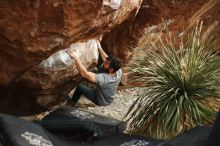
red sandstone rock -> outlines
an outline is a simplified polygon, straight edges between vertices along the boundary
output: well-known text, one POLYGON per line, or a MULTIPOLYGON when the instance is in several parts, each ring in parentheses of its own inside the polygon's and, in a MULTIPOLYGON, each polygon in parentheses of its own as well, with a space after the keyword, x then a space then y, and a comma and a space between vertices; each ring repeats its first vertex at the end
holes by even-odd
POLYGON ((77 50, 78 57, 82 60, 83 65, 88 68, 96 67, 95 66, 98 59, 98 47, 97 40, 92 39, 87 41, 87 42, 71 44, 70 47, 59 51, 48 58, 44 60, 38 65, 26 72, 16 80, 16 83, 21 85, 25 88, 32 91, 32 96, 35 95, 36 100, 39 105, 46 107, 53 102, 61 100, 61 97, 65 97, 73 87, 79 83, 81 77, 79 76, 74 63, 74 60, 70 58, 66 51, 68 49, 77 50))
MULTIPOLYGON (((79 83, 80 79, 74 67, 67 66, 57 70, 49 63, 43 64, 41 61, 47 58, 56 52, 69 46, 74 43, 87 42, 92 38, 96 38, 123 22, 125 20, 130 18, 132 13, 137 13, 141 4, 142 0, 67 0, 9 0, 1 0, 0 3, 0 88, 0 111, 15 114, 25 114, 38 112, 44 108, 47 108, 55 104, 75 86, 79 83)), ((88 68, 94 66, 97 60, 97 50, 89 46, 79 47, 80 51, 86 52, 82 58, 84 63, 88 68)))
POLYGON ((189 25, 189 19, 208 1, 202 0, 187 1, 155 0, 143 0, 142 5, 137 15, 134 19, 130 19, 124 22, 104 35, 103 38, 102 44, 106 50, 113 54, 118 56, 124 60, 125 64, 130 60, 133 54, 133 49, 140 45, 140 43, 144 37, 148 39, 150 38, 154 40, 160 35, 162 35, 165 30, 166 24, 171 31, 181 31, 189 25))
MULTIPOLYGON (((133 50, 137 47, 144 47, 148 50, 147 45, 150 41, 157 41, 159 37, 166 38, 168 34, 167 28, 175 37, 184 36, 184 32, 192 29, 196 24, 198 20, 203 21, 204 23, 204 30, 207 30, 207 36, 209 34, 214 35, 215 39, 216 39, 217 49, 220 49, 220 36, 219 38, 220 30, 220 0, 213 0, 207 1, 203 0, 195 1, 183 1, 157 0, 144 0, 140 9, 135 19, 130 19, 125 21, 121 24, 107 33, 103 37, 102 44, 105 49, 109 52, 122 58, 125 64, 129 62, 133 54, 133 50)), ((128 85, 127 80, 132 80, 131 77, 127 77, 123 84, 128 85)), ((136 84, 132 83, 132 85, 137 85, 140 83, 136 84)))
POLYGON ((94 68, 98 59, 98 45, 99 41, 92 39, 85 42, 71 44, 68 48, 64 48, 46 59, 41 61, 41 63, 28 70, 25 72, 15 80, 13 85, 5 87, 5 89, 0 91, 0 93, 6 94, 1 97, 1 100, 5 102, 0 102, 0 111, 9 112, 13 114, 29 114, 42 111, 53 105, 58 104, 65 98, 68 94, 82 79, 79 75, 76 69, 75 65, 74 60, 70 58, 66 51, 67 49, 76 50, 78 55, 85 67, 89 69, 94 68))
POLYGON ((40 61, 46 58, 58 50, 74 42, 81 41, 85 41, 91 38, 97 37, 121 23, 130 16, 130 13, 137 12, 142 0, 103 0, 99 1, 93 0, 73 0, 69 1, 63 0, 15 0, 11 1, 5 0, 1 0, 0 3, 0 72, 0 85, 6 86, 32 67, 40 63, 40 61))

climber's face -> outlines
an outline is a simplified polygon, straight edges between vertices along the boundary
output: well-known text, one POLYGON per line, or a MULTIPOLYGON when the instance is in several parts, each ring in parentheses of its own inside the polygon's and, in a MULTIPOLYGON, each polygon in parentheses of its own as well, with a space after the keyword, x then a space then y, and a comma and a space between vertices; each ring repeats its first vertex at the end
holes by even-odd
POLYGON ((109 73, 110 66, 110 62, 111 61, 107 60, 103 63, 103 67, 105 71, 105 72, 109 73))

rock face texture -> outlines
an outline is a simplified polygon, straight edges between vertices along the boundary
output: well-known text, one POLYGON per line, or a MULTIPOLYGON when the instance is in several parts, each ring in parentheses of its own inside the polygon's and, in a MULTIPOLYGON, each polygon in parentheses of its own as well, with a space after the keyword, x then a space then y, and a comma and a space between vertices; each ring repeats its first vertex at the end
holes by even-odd
POLYGON ((25 114, 34 113, 43 110, 52 105, 59 104, 63 97, 67 96, 71 89, 78 84, 81 80, 80 76, 79 76, 75 66, 74 60, 72 60, 66 52, 67 49, 78 51, 77 52, 78 57, 82 59, 82 63, 89 69, 94 68, 98 59, 98 40, 92 39, 82 43, 76 43, 72 44, 67 48, 62 49, 46 59, 41 61, 41 63, 33 67, 25 72, 15 80, 13 85, 7 87, 0 93, 4 93, 3 97, 1 97, 2 102, 0 109, 6 112, 8 111, 8 104, 3 104, 9 102, 10 108, 13 107, 12 109, 19 109, 14 111, 10 111, 14 114, 21 114, 19 113, 25 114), (6 89, 10 89, 9 91, 6 89))
MULTIPOLYGON (((72 44, 78 42, 87 42, 91 39, 98 37, 102 34, 110 30, 132 16, 133 16, 133 13, 137 13, 141 4, 142 0, 73 0, 69 1, 63 0, 15 0, 11 1, 5 0, 1 0, 0 3, 0 88, 0 111, 7 112, 13 114, 28 113, 32 113, 35 111, 40 111, 42 105, 37 102, 42 100, 38 98, 40 94, 43 99, 43 95, 52 101, 58 100, 52 96, 52 90, 55 91, 59 86, 68 84, 65 79, 69 79, 73 77, 73 70, 69 69, 58 73, 55 71, 50 72, 45 69, 39 68, 38 64, 43 60, 60 50, 68 47, 72 44), (61 74, 65 74, 65 77, 56 78, 61 74), (10 110, 14 106, 15 108, 10 110), (51 90, 49 95, 49 90, 51 90)), ((90 59, 86 60, 87 67, 92 65, 91 59, 98 53, 94 50, 95 54, 90 52, 90 59)), ((59 95, 56 91, 53 95, 57 96, 59 95)), ((77 82, 73 82, 76 83, 80 80, 76 78, 77 82)), ((48 101, 47 104, 52 103, 48 101)))
POLYGON ((0 41, 1 55, 0 60, 1 64, 0 73, 0 85, 9 85, 13 80, 17 78, 28 69, 38 64, 42 60, 46 58, 60 49, 67 46, 71 43, 79 41, 84 41, 98 36, 109 30, 113 27, 123 22, 124 20, 129 18, 131 13, 137 12, 142 0, 103 0, 99 1, 89 0, 74 0, 70 1, 62 0, 13 0, 15 1, 2 0, 0 3, 0 41))
POLYGON ((102 42, 102 44, 105 48, 109 50, 109 52, 113 54, 122 57, 125 63, 129 61, 133 54, 133 49, 140 45, 143 38, 150 39, 156 39, 160 35, 166 34, 164 33, 167 25, 170 31, 181 31, 189 25, 189 20, 207 1, 203 0, 195 1, 197 0, 187 1, 181 1, 173 0, 175 1, 167 0, 143 0, 143 2, 137 16, 132 19, 125 21, 121 24, 104 35, 102 42))

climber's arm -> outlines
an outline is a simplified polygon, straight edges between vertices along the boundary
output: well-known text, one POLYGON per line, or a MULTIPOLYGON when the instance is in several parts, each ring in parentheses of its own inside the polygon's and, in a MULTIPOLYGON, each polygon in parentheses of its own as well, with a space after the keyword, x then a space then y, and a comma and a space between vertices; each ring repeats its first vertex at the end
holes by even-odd
POLYGON ((85 78, 94 83, 96 82, 96 74, 92 72, 89 72, 84 66, 81 61, 75 53, 76 52, 70 52, 68 49, 67 52, 70 56, 71 58, 75 60, 75 64, 77 69, 81 76, 85 78))
POLYGON ((97 41, 98 47, 99 52, 103 62, 105 62, 108 57, 108 56, 102 48, 99 41, 97 41))

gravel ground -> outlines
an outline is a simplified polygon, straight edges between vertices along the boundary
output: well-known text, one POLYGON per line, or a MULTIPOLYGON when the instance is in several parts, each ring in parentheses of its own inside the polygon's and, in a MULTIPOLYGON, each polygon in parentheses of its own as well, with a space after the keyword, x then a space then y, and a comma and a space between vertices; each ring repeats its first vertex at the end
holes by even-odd
MULTIPOLYGON (((81 108, 86 110, 90 112, 105 116, 113 118, 120 120, 123 120, 123 118, 127 112, 129 108, 136 99, 137 99, 138 95, 140 95, 143 90, 143 89, 139 87, 134 87, 136 88, 122 89, 118 90, 115 96, 114 95, 114 100, 112 104, 108 106, 98 106, 94 104, 90 101, 84 97, 82 96, 79 101, 79 104, 77 104, 78 108, 81 108)), ((66 104, 65 102, 60 105, 55 106, 53 107, 49 110, 40 114, 31 116, 24 117, 20 117, 27 120, 34 121, 38 121, 42 119, 43 117, 47 115, 54 110, 66 104)))
MULTIPOLYGON (((97 114, 114 118, 120 120, 122 120, 124 116, 127 112, 130 106, 137 98, 140 94, 143 89, 136 87, 135 88, 125 89, 117 91, 116 95, 114 96, 114 100, 112 104, 108 106, 98 106, 92 103, 84 97, 80 97, 82 98, 79 100, 80 105, 85 105, 84 107, 82 106, 81 108, 85 109, 89 111, 97 114)), ((80 106, 78 107, 80 108, 80 106)))

